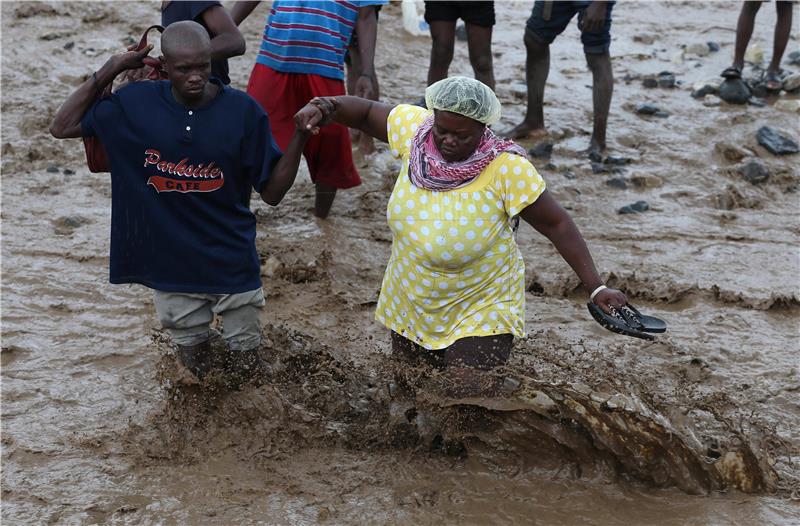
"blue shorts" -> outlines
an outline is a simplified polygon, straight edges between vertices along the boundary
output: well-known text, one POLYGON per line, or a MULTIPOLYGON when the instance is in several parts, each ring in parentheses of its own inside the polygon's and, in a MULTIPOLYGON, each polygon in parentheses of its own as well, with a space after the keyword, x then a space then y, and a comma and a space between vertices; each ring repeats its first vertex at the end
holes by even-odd
MULTIPOLYGON (((526 24, 526 29, 534 39, 543 44, 550 45, 556 37, 564 31, 577 12, 580 25, 586 9, 591 2, 587 1, 551 1, 552 9, 550 19, 545 21, 542 16, 545 2, 541 0, 536 0, 531 15, 526 24)), ((603 28, 597 32, 580 32, 585 54, 603 54, 608 52, 610 45, 611 12, 615 2, 608 2, 605 20, 603 28)))

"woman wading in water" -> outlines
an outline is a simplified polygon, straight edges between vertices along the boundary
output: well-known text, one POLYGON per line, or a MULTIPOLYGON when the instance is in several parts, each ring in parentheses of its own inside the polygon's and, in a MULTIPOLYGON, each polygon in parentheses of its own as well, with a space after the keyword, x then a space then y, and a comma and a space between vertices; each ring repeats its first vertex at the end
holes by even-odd
POLYGON ((403 162, 388 204, 387 217, 393 233, 392 254, 384 275, 375 318, 391 331, 393 353, 415 361, 420 358, 443 368, 456 378, 468 378, 474 369, 487 370, 507 363, 514 338, 524 336, 524 262, 513 235, 517 216, 548 238, 579 277, 592 299, 606 314, 627 304, 626 294, 603 285, 584 240, 569 215, 545 188, 545 182, 527 159, 524 150, 512 141, 498 138, 487 125, 499 121, 501 109, 499 100, 490 88, 475 79, 455 76, 435 83, 426 90, 427 109, 403 104, 394 106, 350 96, 315 98, 297 114, 298 126, 314 132, 332 120, 388 142, 393 155, 403 162))

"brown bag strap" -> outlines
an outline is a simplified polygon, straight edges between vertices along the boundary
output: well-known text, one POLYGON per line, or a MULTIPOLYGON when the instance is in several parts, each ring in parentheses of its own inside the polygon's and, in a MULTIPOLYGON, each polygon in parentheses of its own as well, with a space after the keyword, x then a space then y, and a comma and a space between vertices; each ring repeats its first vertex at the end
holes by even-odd
MULTIPOLYGON (((164 29, 161 25, 152 25, 146 29, 141 38, 135 50, 139 51, 145 48, 148 44, 148 34, 151 30, 156 29, 159 33, 163 33, 164 29)), ((155 68, 160 68, 161 64, 159 60, 155 58, 151 57, 146 57, 142 60, 144 64, 155 68)))

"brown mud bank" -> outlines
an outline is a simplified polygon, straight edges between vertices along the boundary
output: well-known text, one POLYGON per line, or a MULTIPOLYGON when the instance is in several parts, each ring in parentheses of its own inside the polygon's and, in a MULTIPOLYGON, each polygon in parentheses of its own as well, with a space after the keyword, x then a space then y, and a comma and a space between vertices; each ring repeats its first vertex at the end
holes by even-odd
MULTIPOLYGON (((143 457, 192 462, 226 449, 251 457, 296 454, 304 449, 337 445, 358 451, 407 449, 420 454, 440 454, 464 458, 475 455, 485 462, 513 459, 527 466, 608 482, 624 478, 656 487, 675 487, 695 495, 734 488, 747 493, 781 492, 790 495, 798 486, 784 445, 769 426, 755 415, 744 416, 719 392, 708 398, 692 397, 683 383, 671 378, 672 385, 649 385, 612 366, 590 377, 577 373, 547 350, 555 340, 551 334, 520 343, 515 350, 515 360, 504 370, 482 374, 481 384, 499 383, 504 387, 495 395, 452 393, 463 387, 436 370, 409 367, 407 363, 378 354, 366 363, 354 364, 349 349, 333 350, 314 338, 283 327, 269 325, 264 328, 266 340, 260 351, 270 364, 270 372, 239 391, 229 391, 221 374, 200 384, 175 362, 167 343, 161 342, 160 380, 165 392, 163 408, 153 413, 145 425, 132 426, 125 439, 142 450, 143 457), (670 388, 669 405, 658 408, 659 400, 670 388), (535 371, 547 366, 546 380, 535 371)), ((215 352, 222 355, 225 347, 218 345, 215 352)))

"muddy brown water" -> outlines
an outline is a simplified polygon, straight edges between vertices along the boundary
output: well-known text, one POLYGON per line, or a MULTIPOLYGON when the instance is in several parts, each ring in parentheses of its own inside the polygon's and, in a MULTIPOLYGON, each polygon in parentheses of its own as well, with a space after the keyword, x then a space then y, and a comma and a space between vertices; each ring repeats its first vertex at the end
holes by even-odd
MULTIPOLYGON (((311 214, 313 191, 305 171, 279 208, 253 203, 259 220, 258 247, 264 261, 266 354, 276 373, 265 385, 230 393, 211 380, 204 386, 186 384, 157 328, 150 292, 138 286, 111 286, 106 282, 110 189, 107 175, 87 173, 79 141, 54 141, 45 130, 59 103, 88 73, 158 18, 158 3, 7 3, 2 10, 2 517, 9 524, 313 524, 317 523, 492 524, 797 524, 800 520, 800 446, 798 157, 774 157, 755 143, 755 131, 766 123, 798 136, 798 116, 769 107, 707 107, 689 96, 692 83, 716 76, 729 61, 738 6, 725 3, 619 3, 615 10, 613 52, 616 82, 609 127, 611 152, 634 159, 622 174, 594 174, 581 155, 590 131, 591 93, 576 29, 571 26, 553 47, 545 117, 557 140, 551 164, 536 162, 554 193, 575 217, 609 283, 624 289, 638 306, 669 321, 669 332, 652 344, 606 333, 590 319, 576 281, 546 241, 526 227, 517 236, 527 264, 527 339, 518 343, 507 371, 521 387, 501 398, 451 398, 440 376, 417 377, 390 360, 388 334, 371 319, 391 239, 383 216, 397 164, 382 150, 362 167, 363 187, 340 193, 329 221, 315 221, 311 214), (758 186, 742 181, 719 142, 746 148, 770 168, 770 179, 758 186), (640 76, 672 70, 681 84, 674 90, 644 90, 640 76), (676 60, 680 47, 711 40, 721 43, 721 52, 676 60), (399 403, 387 387, 399 373, 408 376, 414 399, 399 403), (630 110, 641 102, 655 103, 671 114, 665 119, 637 116, 630 110), (649 201, 650 212, 619 217, 615 209, 640 199, 649 201), (605 185, 610 177, 626 178, 626 190, 605 185)), ((398 4, 382 11, 376 59, 385 100, 412 103, 422 95, 430 41, 403 34, 398 4)), ((524 54, 521 37, 530 2, 499 2, 494 44, 496 76, 508 126, 524 113, 524 54)), ((249 52, 231 63, 234 86, 245 86, 267 9, 263 4, 243 25, 249 52)), ((759 15, 753 41, 769 54, 775 10, 768 4, 759 15)), ((469 74, 465 45, 458 42, 452 73, 469 74)), ((799 49, 794 37, 787 52, 799 49)))

